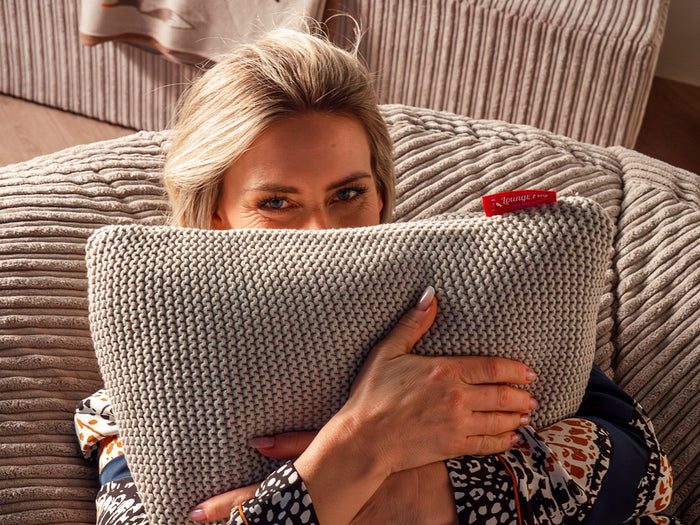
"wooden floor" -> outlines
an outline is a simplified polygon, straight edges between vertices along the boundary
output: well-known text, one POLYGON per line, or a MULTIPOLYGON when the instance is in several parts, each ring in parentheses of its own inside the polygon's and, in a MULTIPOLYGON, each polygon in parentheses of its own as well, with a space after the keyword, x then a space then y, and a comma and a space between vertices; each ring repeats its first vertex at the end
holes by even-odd
MULTIPOLYGON (((0 166, 28 160, 36 156, 53 152, 70 146, 123 136, 134 131, 6 96, 0 95, 0 149, 0 166)), ((642 128, 635 149, 643 153, 674 165, 700 174, 700 88, 657 77, 653 83, 642 128)))
POLYGON ((116 126, 70 113, 7 96, 0 95, 0 158, 0 166, 28 160, 36 156, 51 153, 71 146, 109 139, 133 133, 133 130, 116 126))
POLYGON ((662 78, 656 77, 653 82, 642 127, 634 149, 652 157, 657 158, 675 166, 700 174, 700 87, 685 84, 662 78))

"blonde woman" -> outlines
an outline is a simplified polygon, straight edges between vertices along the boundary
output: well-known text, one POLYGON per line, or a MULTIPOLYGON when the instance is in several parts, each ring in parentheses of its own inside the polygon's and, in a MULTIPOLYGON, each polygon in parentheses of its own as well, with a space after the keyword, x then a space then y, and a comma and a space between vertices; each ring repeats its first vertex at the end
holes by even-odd
MULTIPOLYGON (((576 416, 538 433, 528 426, 529 414, 538 404, 525 391, 504 384, 524 385, 537 379, 524 364, 497 358, 466 357, 426 358, 411 354, 412 347, 433 323, 437 307, 431 287, 385 339, 372 350, 343 408, 318 432, 259 437, 252 443, 266 456, 291 459, 261 483, 214 497, 191 510, 192 521, 208 521, 229 518, 231 523, 504 523, 619 522, 640 515, 664 497, 658 488, 671 474, 648 420, 634 402, 594 368, 585 401, 576 416), (564 448, 581 459, 560 462, 564 448), (586 454, 592 444, 599 453, 586 454)), ((394 183, 391 141, 377 105, 370 76, 354 53, 339 49, 320 36, 279 30, 257 43, 240 47, 196 82, 183 104, 164 171, 175 226, 203 228, 336 228, 375 225, 392 219, 394 183)), ((79 406, 75 419, 86 456, 99 449, 102 488, 98 497, 99 523, 147 523, 117 438, 107 393, 102 390, 79 406)))

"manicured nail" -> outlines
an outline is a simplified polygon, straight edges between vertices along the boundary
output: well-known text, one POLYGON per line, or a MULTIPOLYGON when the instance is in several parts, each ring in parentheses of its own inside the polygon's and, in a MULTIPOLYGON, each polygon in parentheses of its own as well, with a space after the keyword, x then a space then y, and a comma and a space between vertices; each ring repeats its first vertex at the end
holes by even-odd
POLYGON ((532 410, 536 409, 539 405, 539 404, 536 399, 532 398, 531 397, 530 403, 529 405, 531 410, 532 410))
POLYGON ((530 417, 527 415, 521 415, 520 422, 521 426, 526 426, 530 421, 530 417))
POLYGON ((202 509, 194 509, 188 514, 188 518, 193 521, 202 522, 207 521, 207 518, 206 511, 202 509))
POLYGON ((532 382, 533 381, 537 378, 537 374, 533 371, 528 369, 528 370, 526 373, 526 379, 528 382, 532 382))
POLYGON ((522 439, 522 436, 518 433, 514 433, 511 437, 511 445, 515 445, 519 443, 522 439))
POLYGON ((420 299, 416 305, 416 309, 423 311, 427 311, 435 295, 435 291, 432 286, 428 286, 423 293, 420 299))
POLYGON ((255 437, 250 439, 249 443, 252 447, 260 449, 264 449, 271 448, 275 446, 275 437, 255 437))

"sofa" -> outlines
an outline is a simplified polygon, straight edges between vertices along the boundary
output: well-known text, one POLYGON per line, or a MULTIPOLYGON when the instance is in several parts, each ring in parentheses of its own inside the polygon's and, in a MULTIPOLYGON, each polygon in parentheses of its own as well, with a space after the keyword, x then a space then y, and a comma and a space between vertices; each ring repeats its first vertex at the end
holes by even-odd
MULTIPOLYGON (((446 112, 399 105, 383 105, 382 110, 394 141, 397 176, 396 221, 407 221, 449 212, 481 210, 481 195, 527 188, 555 190, 561 195, 581 195, 594 199, 605 209, 616 226, 615 249, 598 315, 596 361, 606 373, 639 401, 651 417, 674 471, 674 495, 668 511, 688 524, 700 524, 700 177, 622 147, 600 147, 524 125, 470 118, 446 112)), ((82 458, 74 434, 72 414, 77 402, 103 386, 92 345, 88 317, 85 246, 88 236, 103 225, 136 223, 162 225, 168 204, 159 176, 168 147, 168 131, 142 131, 122 138, 79 146, 0 169, 0 523, 11 525, 95 523, 94 498, 98 487, 96 465, 82 458)))
MULTIPOLYGON (((663 36, 670 0, 429 0, 326 0, 325 15, 336 42, 346 45, 356 27, 348 17, 329 18, 338 12, 350 14, 363 25, 360 53, 376 76, 381 101, 445 110, 484 119, 497 119, 526 124, 595 144, 633 147, 640 129, 663 36)), ((22 0, 2 0, 0 10, 0 92, 135 129, 163 130, 169 126, 179 95, 201 71, 118 41, 90 47, 80 45, 78 26, 80 0, 56 0, 49 2, 26 2, 22 0)))

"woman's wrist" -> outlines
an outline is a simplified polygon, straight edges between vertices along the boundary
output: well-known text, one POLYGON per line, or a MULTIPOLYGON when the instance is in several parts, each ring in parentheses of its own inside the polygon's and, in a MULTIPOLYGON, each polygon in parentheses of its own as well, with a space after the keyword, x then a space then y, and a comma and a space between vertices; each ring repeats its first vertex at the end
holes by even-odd
POLYGON ((425 513, 421 516, 426 520, 422 523, 428 522, 436 524, 444 524, 457 525, 458 519, 455 497, 455 490, 451 482, 446 464, 442 461, 427 465, 418 469, 419 478, 418 487, 424 492, 419 496, 422 500, 425 513))
POLYGON ((373 448, 364 437, 362 427, 355 418, 340 410, 321 430, 308 448, 293 464, 304 482, 321 525, 349 523, 389 475, 390 471, 373 448))

